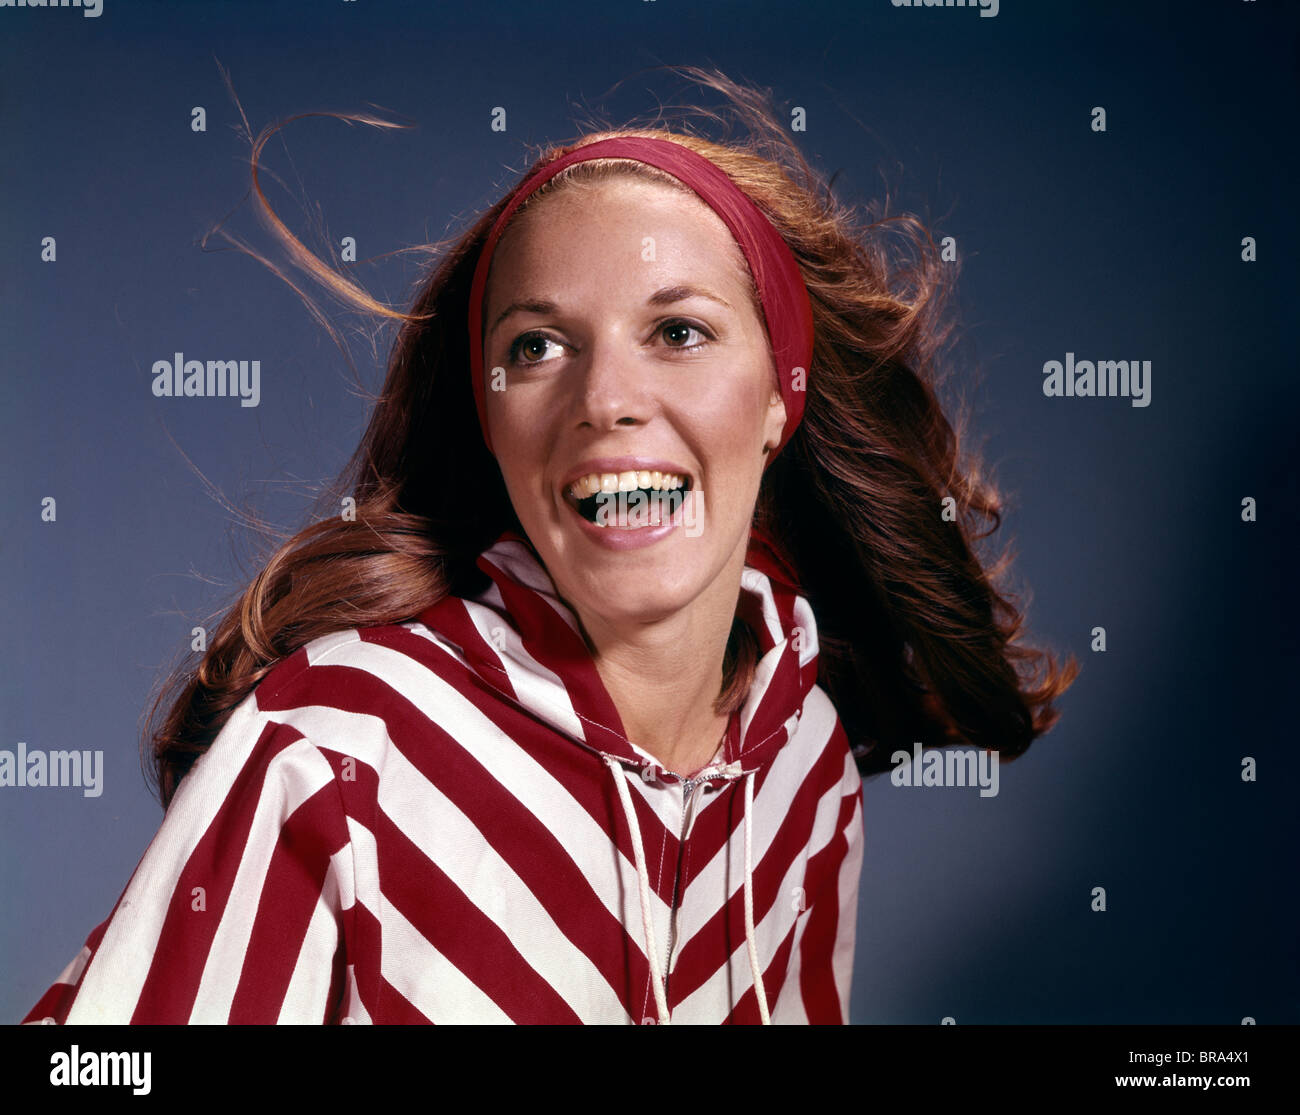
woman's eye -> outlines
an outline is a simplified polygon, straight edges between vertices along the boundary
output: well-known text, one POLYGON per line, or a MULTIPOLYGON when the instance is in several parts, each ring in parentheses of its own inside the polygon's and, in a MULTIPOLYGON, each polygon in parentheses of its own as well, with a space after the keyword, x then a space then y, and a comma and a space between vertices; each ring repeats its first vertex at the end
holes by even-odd
POLYGON ((510 349, 509 356, 512 363, 534 364, 543 362, 548 344, 559 346, 552 339, 543 334, 537 333, 530 333, 523 335, 514 341, 510 349))
POLYGON ((684 321, 673 321, 665 324, 660 328, 670 348, 698 348, 706 334, 698 327, 684 321), (698 339, 691 343, 690 338, 693 333, 698 339))

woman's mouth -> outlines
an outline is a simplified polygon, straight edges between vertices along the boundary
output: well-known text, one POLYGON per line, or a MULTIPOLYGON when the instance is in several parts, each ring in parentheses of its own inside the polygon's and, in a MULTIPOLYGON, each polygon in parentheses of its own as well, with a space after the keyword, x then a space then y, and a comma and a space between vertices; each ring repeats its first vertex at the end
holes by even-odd
POLYGON ((691 488, 689 475, 656 471, 639 470, 616 473, 592 473, 578 479, 565 489, 564 499, 585 521, 603 529, 632 530, 675 523, 691 488))

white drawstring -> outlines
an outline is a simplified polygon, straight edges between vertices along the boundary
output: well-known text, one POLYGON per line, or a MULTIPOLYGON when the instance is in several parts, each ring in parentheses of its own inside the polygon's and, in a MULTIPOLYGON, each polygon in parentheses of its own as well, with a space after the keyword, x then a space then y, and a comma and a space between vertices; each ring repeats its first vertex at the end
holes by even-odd
POLYGON ((651 971, 653 990, 660 1024, 669 1024, 670 1020, 667 1006, 664 979, 659 963, 651 914, 650 889, 641 834, 619 760, 604 754, 604 759, 613 774, 631 833, 635 860, 638 876, 641 909, 647 954, 651 971))
MULTIPOLYGON (((652 976, 652 987, 660 1024, 670 1024, 670 1018, 667 1006, 664 976, 660 967, 651 913, 650 888, 641 833, 620 762, 612 756, 602 755, 612 773, 630 830, 638 879, 641 909, 647 954, 652 976)), ((757 949, 753 916, 752 872, 752 827, 754 772, 750 771, 745 786, 744 830, 744 908, 747 949, 762 1025, 770 1025, 771 1021, 757 949)))
POLYGON ((756 947, 753 914, 752 873, 752 830, 753 792, 755 772, 751 770, 745 784, 744 835, 744 904, 746 939, 750 963, 761 1021, 762 1025, 770 1025, 771 1021, 756 947))

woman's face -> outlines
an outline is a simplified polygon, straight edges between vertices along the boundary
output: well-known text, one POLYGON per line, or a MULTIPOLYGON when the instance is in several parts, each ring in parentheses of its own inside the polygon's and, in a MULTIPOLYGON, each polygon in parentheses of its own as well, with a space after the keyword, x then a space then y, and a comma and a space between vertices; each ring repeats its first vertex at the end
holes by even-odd
POLYGON ((744 258, 722 220, 698 198, 661 184, 621 177, 557 191, 531 205, 496 245, 486 290, 484 353, 487 421, 499 465, 516 514, 564 598, 583 615, 611 623, 655 620, 682 609, 716 586, 715 596, 726 588, 725 567, 740 571, 768 445, 777 445, 786 419, 764 326, 753 302, 744 258), (643 485, 648 471, 684 477, 684 485, 671 497, 661 476, 660 516, 654 495, 610 494, 611 475, 643 485), (599 493, 586 486, 576 492, 607 526, 589 522, 575 505, 574 480, 605 476, 599 493), (677 524, 627 529, 616 524, 666 521, 669 499, 684 497, 677 524))

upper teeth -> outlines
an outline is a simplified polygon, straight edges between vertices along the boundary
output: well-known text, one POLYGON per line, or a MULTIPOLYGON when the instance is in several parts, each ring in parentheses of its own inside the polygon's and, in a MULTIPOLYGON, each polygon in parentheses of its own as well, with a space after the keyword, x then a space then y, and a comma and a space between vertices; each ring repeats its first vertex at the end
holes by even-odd
POLYGON ((659 490, 673 490, 681 488, 686 481, 682 475, 658 471, 641 470, 616 473, 594 473, 580 478, 571 484, 571 491, 579 500, 601 492, 609 493, 631 491, 641 487, 659 490))

